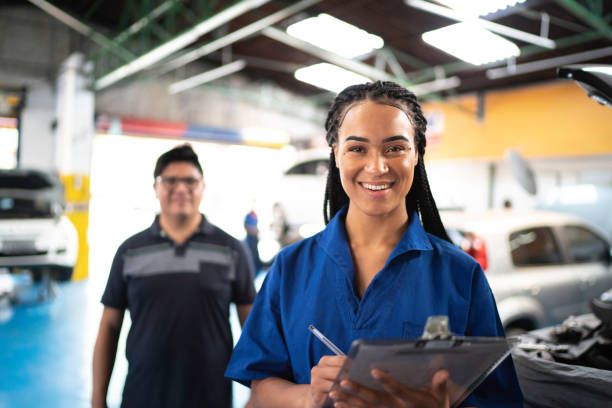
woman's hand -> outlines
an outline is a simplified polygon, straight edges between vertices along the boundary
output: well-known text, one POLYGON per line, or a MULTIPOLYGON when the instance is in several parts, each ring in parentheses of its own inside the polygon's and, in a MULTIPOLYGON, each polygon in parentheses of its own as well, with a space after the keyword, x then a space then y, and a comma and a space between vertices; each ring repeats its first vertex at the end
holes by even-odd
POLYGON ((444 370, 437 371, 433 376, 431 387, 424 389, 412 389, 406 387, 381 370, 373 368, 371 375, 381 384, 385 391, 377 391, 347 380, 342 381, 340 385, 342 390, 336 390, 329 395, 335 401, 334 408, 340 408, 359 407, 378 408, 450 408, 450 398, 448 388, 448 372, 444 370))
POLYGON ((306 403, 306 407, 311 408, 316 408, 321 407, 327 396, 346 358, 345 356, 323 356, 319 361, 319 363, 311 369, 311 376, 310 391, 308 395, 308 399, 306 403))

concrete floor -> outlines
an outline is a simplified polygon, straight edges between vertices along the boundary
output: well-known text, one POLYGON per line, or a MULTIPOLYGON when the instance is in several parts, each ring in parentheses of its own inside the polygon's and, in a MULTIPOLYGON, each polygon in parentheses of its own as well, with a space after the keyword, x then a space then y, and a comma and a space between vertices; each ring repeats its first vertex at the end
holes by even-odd
MULTIPOLYGON (((64 283, 52 286, 54 297, 40 302, 38 294, 46 289, 38 285, 29 286, 19 292, 20 304, 12 305, 5 301, 0 306, 0 408, 28 408, 32 407, 59 408, 79 408, 90 407, 91 385, 91 367, 92 353, 102 308, 99 302, 99 287, 90 281, 64 283)), ((127 368, 125 357, 125 340, 129 326, 129 315, 126 315, 119 346, 118 355, 110 386, 107 400, 110 408, 116 408, 120 405, 123 382, 127 368)), ((248 397, 248 389, 235 383, 234 398, 234 407, 243 407, 248 397)), ((239 325, 235 311, 232 311, 232 328, 237 339, 239 332, 239 325)))

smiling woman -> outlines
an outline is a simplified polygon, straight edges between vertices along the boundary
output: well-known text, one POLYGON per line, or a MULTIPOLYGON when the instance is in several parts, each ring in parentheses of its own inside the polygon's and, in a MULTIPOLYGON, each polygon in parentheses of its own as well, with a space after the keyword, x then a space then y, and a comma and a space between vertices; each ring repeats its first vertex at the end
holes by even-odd
POLYGON ((340 177, 343 188, 350 198, 349 217, 372 216, 389 216, 407 219, 405 199, 412 185, 417 157, 413 140, 413 129, 408 117, 400 110, 391 106, 368 101, 348 109, 339 134, 339 142, 332 144, 336 165, 340 170, 340 177))
MULTIPOLYGON (((329 396, 337 407, 362 406, 393 407, 450 407, 447 372, 441 370, 430 377, 430 388, 411 390, 374 367, 371 374, 385 391, 377 391, 349 381, 343 381, 339 390, 329 391, 347 356, 329 356, 329 350, 317 339, 308 335, 309 324, 317 327, 341 350, 347 351, 353 341, 360 338, 375 339, 414 338, 420 336, 429 315, 447 315, 452 332, 458 335, 500 337, 504 334, 490 288, 479 264, 449 242, 429 187, 423 162, 426 122, 415 95, 393 82, 378 82, 352 86, 339 93, 330 111, 326 123, 327 141, 331 148, 329 170, 324 203, 326 228, 318 234, 287 247, 279 253, 258 295, 226 372, 228 377, 251 387, 254 406, 281 407, 320 407, 329 396)), ((522 407, 522 396, 511 359, 506 359, 460 406, 522 407)))

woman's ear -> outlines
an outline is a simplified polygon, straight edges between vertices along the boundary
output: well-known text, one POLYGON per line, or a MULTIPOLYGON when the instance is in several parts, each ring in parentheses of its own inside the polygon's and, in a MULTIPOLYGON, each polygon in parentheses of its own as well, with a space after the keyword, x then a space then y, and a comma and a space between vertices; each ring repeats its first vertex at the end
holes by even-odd
POLYGON ((335 164, 336 168, 338 168, 338 150, 337 143, 333 143, 335 144, 332 144, 332 148, 334 156, 335 164))

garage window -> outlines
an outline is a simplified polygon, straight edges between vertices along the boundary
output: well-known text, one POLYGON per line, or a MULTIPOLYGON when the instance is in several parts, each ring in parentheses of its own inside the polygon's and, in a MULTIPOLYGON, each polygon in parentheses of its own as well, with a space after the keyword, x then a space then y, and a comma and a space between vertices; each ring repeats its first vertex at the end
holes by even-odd
POLYGON ((544 227, 539 227, 518 231, 511 234, 509 238, 511 249, 511 255, 513 263, 517 266, 532 266, 553 264, 557 264, 561 263, 562 259, 558 245, 551 229, 544 227))
POLYGON ((572 260, 577 263, 590 262, 597 262, 606 260, 608 255, 608 248, 605 242, 599 237, 590 231, 580 226, 566 226, 562 229, 567 240, 569 252, 572 260))

